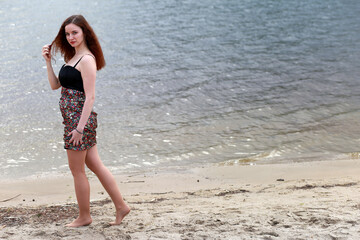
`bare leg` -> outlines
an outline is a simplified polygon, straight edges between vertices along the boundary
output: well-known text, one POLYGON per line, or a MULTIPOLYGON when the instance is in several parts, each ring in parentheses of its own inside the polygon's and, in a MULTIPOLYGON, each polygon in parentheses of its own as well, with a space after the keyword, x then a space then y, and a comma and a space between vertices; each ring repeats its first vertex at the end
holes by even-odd
POLYGON ((100 159, 96 145, 88 150, 87 153, 85 162, 88 168, 96 174, 103 186, 110 196, 115 206, 116 210, 116 217, 115 221, 110 223, 112 225, 116 225, 120 224, 123 219, 130 211, 130 207, 127 206, 122 197, 119 189, 113 176, 109 170, 105 167, 100 159))
POLYGON ((69 166, 73 176, 76 196, 79 208, 79 214, 78 218, 71 223, 66 226, 71 227, 76 227, 85 226, 91 224, 92 220, 90 214, 90 188, 88 180, 85 173, 85 161, 86 151, 81 151, 67 150, 69 166))

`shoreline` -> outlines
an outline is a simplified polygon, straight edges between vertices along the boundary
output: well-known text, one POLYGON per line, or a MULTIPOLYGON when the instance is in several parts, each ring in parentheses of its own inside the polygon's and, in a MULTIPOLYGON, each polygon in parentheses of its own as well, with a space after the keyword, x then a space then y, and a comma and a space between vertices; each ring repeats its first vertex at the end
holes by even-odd
MULTIPOLYGON (((276 182, 279 179, 286 181, 304 180, 309 179, 313 180, 350 177, 356 177, 360 170, 360 160, 354 159, 353 160, 297 162, 291 163, 285 163, 250 165, 224 165, 214 164, 204 167, 197 167, 186 170, 182 167, 178 171, 175 169, 168 171, 134 172, 114 175, 121 191, 128 195, 136 194, 139 191, 145 193, 155 192, 160 189, 166 189, 170 191, 180 192, 188 190, 195 190, 212 187, 219 187, 224 183, 231 184, 235 179, 237 183, 248 184, 268 184, 276 182), (180 182, 187 183, 181 187, 180 182)), ((25 205, 37 206, 43 204, 56 204, 69 203, 69 198, 65 198, 64 195, 75 195, 73 187, 73 180, 70 171, 69 172, 52 176, 27 177, 18 179, 0 179, 0 207, 8 206, 25 205), (15 197, 18 196, 12 200, 1 202, 7 199, 15 197)), ((87 175, 91 186, 91 200, 98 200, 103 198, 106 193, 97 178, 91 171, 87 171, 87 175)))
POLYGON ((144 173, 140 174, 115 176, 124 198, 133 209, 119 227, 108 227, 105 222, 113 220, 113 205, 94 174, 88 174, 91 190, 93 222, 90 226, 77 229, 69 229, 62 227, 76 216, 75 196, 71 174, 54 178, 25 179, 13 181, 0 181, 0 216, 3 218, 0 223, 0 238, 9 239, 18 239, 30 235, 37 239, 76 239, 80 236, 89 239, 118 239, 119 232, 129 239, 157 238, 174 239, 199 238, 214 239, 218 238, 233 239, 296 239, 307 239, 311 238, 322 239, 334 238, 345 239, 360 237, 360 229, 357 223, 360 219, 358 212, 360 208, 360 160, 342 160, 338 161, 327 161, 258 165, 211 166, 176 172, 144 173), (90 236, 84 237, 84 231, 89 231, 90 236), (53 222, 54 211, 59 215, 53 222), (38 223, 43 216, 45 223, 38 223), (64 209, 59 212, 54 207, 64 209), (2 202, 15 196, 16 198, 2 202))

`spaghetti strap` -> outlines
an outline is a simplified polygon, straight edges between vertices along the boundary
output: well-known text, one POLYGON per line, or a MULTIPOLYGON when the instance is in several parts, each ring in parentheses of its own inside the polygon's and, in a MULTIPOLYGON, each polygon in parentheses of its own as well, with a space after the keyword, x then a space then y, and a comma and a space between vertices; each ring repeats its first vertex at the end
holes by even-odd
POLYGON ((75 68, 77 65, 82 59, 85 55, 87 55, 92 56, 95 60, 95 57, 91 54, 86 54, 82 56, 76 63, 73 67, 75 68))
POLYGON ((81 60, 84 56, 82 56, 76 63, 73 67, 75 68, 77 65, 81 60))

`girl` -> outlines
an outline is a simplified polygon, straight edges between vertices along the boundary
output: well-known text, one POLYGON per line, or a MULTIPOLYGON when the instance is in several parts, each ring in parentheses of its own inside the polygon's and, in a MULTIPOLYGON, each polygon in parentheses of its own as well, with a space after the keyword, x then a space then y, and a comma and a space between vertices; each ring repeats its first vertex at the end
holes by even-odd
POLYGON ((105 62, 101 47, 97 38, 93 30, 84 17, 80 15, 73 15, 66 19, 63 23, 54 41, 49 45, 45 45, 42 49, 42 55, 46 62, 48 78, 51 88, 55 90, 61 87, 60 109, 63 117, 64 131, 64 147, 67 152, 69 167, 72 173, 74 181, 76 196, 79 208, 79 216, 71 223, 66 226, 75 227, 88 225, 92 223, 92 219, 90 215, 90 188, 88 180, 85 173, 85 164, 90 170, 96 174, 103 186, 110 196, 116 208, 116 218, 112 225, 118 225, 131 210, 124 201, 114 178, 110 171, 105 167, 99 157, 96 142, 97 114, 92 110, 95 98, 95 90, 96 72, 105 66, 105 62), (51 62, 52 56, 59 51, 64 58, 66 64, 61 67, 58 78, 54 73, 51 62))

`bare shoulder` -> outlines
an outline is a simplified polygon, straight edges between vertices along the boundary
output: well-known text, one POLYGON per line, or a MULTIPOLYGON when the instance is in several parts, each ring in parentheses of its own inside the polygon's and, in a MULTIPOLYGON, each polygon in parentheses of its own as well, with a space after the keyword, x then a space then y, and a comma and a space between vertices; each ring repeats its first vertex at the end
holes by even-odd
POLYGON ((85 54, 82 58, 82 60, 83 62, 88 64, 91 63, 96 63, 95 57, 91 54, 85 54))
POLYGON ((89 68, 94 68, 94 66, 96 70, 96 61, 94 56, 90 54, 87 54, 83 56, 81 61, 80 62, 80 68, 84 68, 88 69, 89 68))

